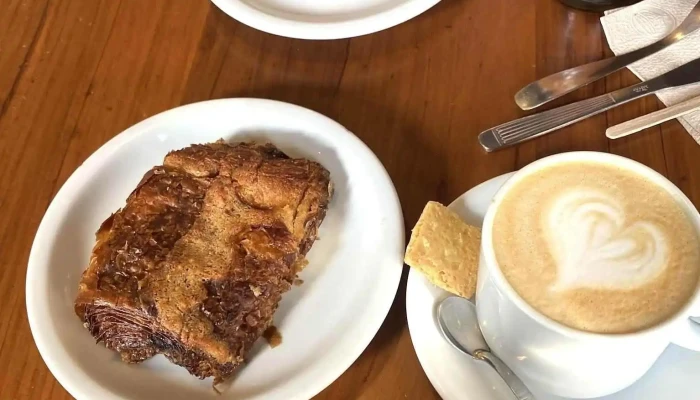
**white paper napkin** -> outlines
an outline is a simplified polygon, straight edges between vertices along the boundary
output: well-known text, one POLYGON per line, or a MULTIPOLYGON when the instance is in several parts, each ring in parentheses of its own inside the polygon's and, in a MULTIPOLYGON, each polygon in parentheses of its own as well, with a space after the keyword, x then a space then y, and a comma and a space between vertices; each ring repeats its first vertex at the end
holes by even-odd
MULTIPOLYGON (((610 48, 617 55, 627 53, 655 42, 664 37, 682 22, 699 0, 646 0, 635 5, 608 12, 601 20, 610 48)), ((672 46, 649 57, 631 65, 629 69, 642 80, 647 80, 660 75, 688 62, 700 57, 700 29, 672 46)), ((673 89, 669 89, 658 93, 658 97, 665 105, 669 106, 700 95, 700 84, 673 89)), ((678 119, 700 145, 700 110, 678 119)))

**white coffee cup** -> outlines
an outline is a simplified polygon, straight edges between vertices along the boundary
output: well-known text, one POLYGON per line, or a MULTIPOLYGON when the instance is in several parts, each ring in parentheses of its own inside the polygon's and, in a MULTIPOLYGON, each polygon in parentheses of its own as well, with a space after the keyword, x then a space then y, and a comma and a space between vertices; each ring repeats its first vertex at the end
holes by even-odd
POLYGON ((563 397, 586 398, 602 396, 616 392, 632 384, 647 372, 668 345, 672 343, 700 352, 700 326, 689 320, 689 316, 700 315, 700 287, 696 290, 690 301, 675 316, 659 325, 639 332, 627 334, 599 334, 575 330, 552 320, 534 309, 519 296, 505 278, 496 261, 492 238, 494 218, 505 195, 525 176, 541 168, 564 162, 585 161, 612 163, 645 177, 668 191, 688 213, 696 230, 700 234, 700 214, 684 194, 666 178, 646 166, 626 158, 605 153, 589 152, 571 152, 546 157, 523 168, 504 184, 493 199, 484 221, 476 300, 480 327, 491 350, 498 356, 533 390, 541 390, 563 397))

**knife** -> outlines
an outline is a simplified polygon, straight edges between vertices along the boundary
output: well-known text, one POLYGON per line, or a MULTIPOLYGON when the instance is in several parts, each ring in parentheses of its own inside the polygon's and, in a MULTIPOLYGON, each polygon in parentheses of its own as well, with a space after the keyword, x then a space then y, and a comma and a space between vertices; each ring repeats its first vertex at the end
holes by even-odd
POLYGON ((485 150, 489 152, 523 142, 572 124, 620 105, 657 92, 661 90, 700 82, 700 58, 699 58, 653 79, 606 94, 522 118, 503 124, 482 132, 479 136, 479 141, 485 150))
POLYGON ((662 39, 646 47, 618 56, 597 61, 560 72, 543 78, 528 85, 519 91, 515 97, 516 104, 524 110, 530 110, 604 77, 635 62, 654 54, 682 40, 695 31, 700 28, 700 0, 698 2, 679 26, 662 39))

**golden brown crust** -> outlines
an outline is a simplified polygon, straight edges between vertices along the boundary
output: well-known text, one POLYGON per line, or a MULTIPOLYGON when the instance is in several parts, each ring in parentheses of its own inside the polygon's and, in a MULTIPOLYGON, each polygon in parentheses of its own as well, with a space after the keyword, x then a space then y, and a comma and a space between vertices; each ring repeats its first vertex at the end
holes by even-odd
MULTIPOLYGON (((82 307, 94 298, 99 298, 112 304, 128 307, 136 307, 140 305, 137 294, 139 281, 158 264, 163 261, 172 247, 189 229, 200 211, 209 182, 205 180, 194 178, 175 169, 164 167, 156 167, 146 173, 143 179, 128 198, 125 207, 118 211, 103 222, 96 234, 97 239, 91 257, 88 269, 84 273, 75 307, 82 307)), ((84 310, 76 310, 80 316, 84 310)))
POLYGON ((199 377, 214 376, 218 379, 226 377, 243 361, 247 351, 269 326, 282 294, 290 289, 298 268, 314 240, 331 196, 329 174, 321 165, 310 161, 290 159, 272 145, 236 144, 217 143, 196 145, 168 154, 163 165, 150 171, 128 199, 125 207, 106 220, 98 232, 89 267, 84 273, 76 303, 76 312, 86 323, 91 332, 108 347, 120 352, 126 362, 138 362, 160 352, 199 377))
POLYGON ((439 203, 429 202, 426 206, 419 220, 414 228, 405 256, 405 262, 410 266, 420 271, 435 285, 454 294, 470 299, 475 294, 479 256, 479 252, 481 237, 480 229, 467 224, 456 214, 439 203))

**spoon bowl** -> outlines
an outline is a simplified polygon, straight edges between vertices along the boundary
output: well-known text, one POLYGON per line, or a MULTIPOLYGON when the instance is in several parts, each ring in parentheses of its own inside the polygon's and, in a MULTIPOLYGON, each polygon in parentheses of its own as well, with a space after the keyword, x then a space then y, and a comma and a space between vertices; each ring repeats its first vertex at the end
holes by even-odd
POLYGON ((478 325, 478 320, 475 307, 469 300, 460 297, 452 296, 443 300, 438 307, 438 324, 441 331, 451 345, 464 354, 474 357, 475 352, 479 350, 491 351, 485 341, 478 325))
POLYGON ((511 390, 517 400, 535 400, 534 396, 524 384, 513 372, 510 368, 491 352, 481 332, 474 303, 462 297, 452 296, 443 300, 437 307, 438 324, 443 335, 450 344, 461 352, 472 357, 477 360, 486 362, 500 375, 511 390))

